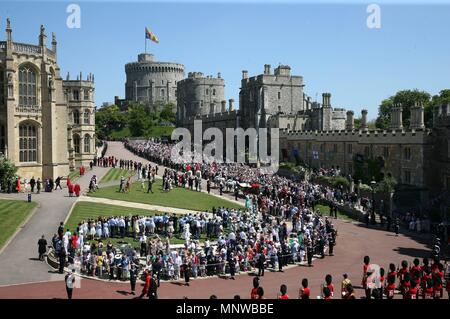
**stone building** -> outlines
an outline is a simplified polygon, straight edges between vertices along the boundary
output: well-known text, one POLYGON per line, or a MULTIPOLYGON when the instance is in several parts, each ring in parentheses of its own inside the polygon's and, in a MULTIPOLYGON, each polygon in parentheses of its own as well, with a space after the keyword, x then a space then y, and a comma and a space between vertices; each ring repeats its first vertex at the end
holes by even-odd
POLYGON ((242 71, 241 87, 239 95, 239 110, 234 109, 234 100, 230 100, 228 109, 225 101, 220 98, 215 99, 213 105, 207 104, 204 94, 206 90, 201 90, 199 83, 203 82, 210 86, 220 80, 220 86, 224 86, 223 79, 210 77, 204 78, 201 73, 192 73, 187 79, 180 82, 178 86, 177 123, 179 127, 192 128, 194 120, 202 120, 204 129, 211 127, 230 128, 241 127, 245 129, 249 128, 272 127, 292 129, 315 129, 319 130, 336 129, 343 129, 345 125, 345 110, 341 108, 333 108, 331 104, 331 93, 322 94, 323 103, 313 102, 304 92, 303 76, 291 75, 291 68, 287 65, 279 65, 272 74, 271 65, 265 64, 263 73, 249 78, 247 70, 242 71))
POLYGON ((402 124, 402 105, 396 105, 392 108, 390 129, 386 130, 367 129, 367 110, 362 110, 361 127, 357 131, 354 127, 353 111, 347 112, 345 129, 324 131, 312 130, 292 130, 286 129, 280 132, 280 151, 281 161, 292 161, 299 160, 314 168, 338 168, 346 176, 355 174, 356 164, 363 163, 367 159, 374 159, 380 162, 382 167, 381 172, 385 175, 392 175, 401 186, 406 186, 414 188, 418 197, 418 203, 424 205, 432 198, 445 190, 450 191, 450 116, 445 105, 437 108, 433 128, 427 130, 424 125, 424 112, 423 105, 417 104, 411 108, 411 126, 407 131, 402 124))
MULTIPOLYGON (((70 168, 76 165, 72 162, 68 145, 72 143, 71 138, 71 126, 69 122, 69 107, 77 104, 66 100, 65 88, 70 86, 60 77, 60 69, 57 63, 57 42, 54 33, 52 36, 51 49, 46 47, 46 36, 44 26, 41 27, 37 45, 13 42, 11 25, 8 18, 6 29, 6 41, 0 42, 0 151, 10 158, 17 167, 19 176, 29 178, 33 177, 52 178, 69 174, 70 168)), ((95 148, 93 130, 80 128, 80 132, 90 132, 92 150, 95 148)), ((90 123, 96 122, 90 107, 90 123)), ((92 82, 88 88, 93 89, 92 82)))
POLYGON ((87 166, 91 160, 95 157, 96 153, 95 134, 95 113, 94 90, 94 76, 90 73, 84 81, 81 72, 77 79, 71 80, 69 74, 63 82, 63 87, 65 99, 68 107, 68 127, 69 131, 68 138, 69 138, 68 145, 70 167, 87 166))
POLYGON ((184 65, 177 63, 155 61, 153 54, 142 53, 138 55, 138 61, 125 64, 126 79, 125 88, 125 101, 130 102, 137 102, 142 103, 151 107, 155 107, 162 104, 173 103, 176 107, 177 101, 177 83, 184 78, 184 65))

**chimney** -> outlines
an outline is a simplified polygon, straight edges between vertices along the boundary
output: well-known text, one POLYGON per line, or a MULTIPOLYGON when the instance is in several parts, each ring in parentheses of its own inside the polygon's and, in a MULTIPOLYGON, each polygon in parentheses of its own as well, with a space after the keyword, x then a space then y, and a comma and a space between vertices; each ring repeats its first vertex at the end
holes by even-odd
POLYGON ((264 75, 270 75, 271 73, 271 65, 269 64, 265 64, 264 67, 264 75))
POLYGON ((221 103, 221 112, 224 113, 226 112, 226 100, 222 100, 221 103))
POLYGON ((221 78, 221 74, 222 73, 218 72, 217 77, 218 78, 220 79, 221 78))
POLYGON ((354 112, 350 110, 346 112, 346 130, 354 130, 354 112))
POLYGON ((246 70, 242 70, 242 79, 248 79, 248 71, 246 70))
POLYGON ((402 105, 400 104, 394 104, 394 105, 391 110, 391 129, 394 130, 399 130, 403 129, 402 120, 402 105))
POLYGON ((361 130, 365 131, 366 129, 367 131, 367 117, 368 111, 365 109, 364 108, 361 112, 361 130))
POLYGON ((229 99, 229 111, 234 111, 234 99, 229 99))
POLYGON ((416 130, 425 128, 424 123, 424 107, 422 102, 415 102, 414 106, 412 107, 411 108, 411 115, 410 128, 416 130))

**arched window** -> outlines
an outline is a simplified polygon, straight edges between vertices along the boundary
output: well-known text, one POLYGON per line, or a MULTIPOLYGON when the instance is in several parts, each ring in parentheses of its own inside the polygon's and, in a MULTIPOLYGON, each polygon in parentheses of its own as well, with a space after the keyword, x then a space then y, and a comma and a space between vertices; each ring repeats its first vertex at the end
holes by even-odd
POLYGON ((0 125, 0 153, 4 154, 5 152, 5 148, 6 142, 5 144, 6 138, 6 132, 5 127, 4 125, 0 125))
POLYGON ((87 109, 84 113, 84 123, 85 125, 89 125, 90 123, 90 115, 88 110, 87 109))
POLYGON ((73 140, 74 150, 76 154, 79 154, 80 152, 80 138, 78 134, 74 134, 73 136, 73 140))
POLYGON ((37 129, 35 125, 29 124, 24 124, 19 126, 19 162, 37 162, 37 129))
POLYGON ((84 92, 84 100, 89 100, 90 98, 89 94, 89 90, 87 89, 85 89, 84 92))
POLYGON ((90 136, 86 134, 84 138, 84 153, 90 153, 90 140, 91 140, 90 136))
POLYGON ((19 69, 19 106, 36 106, 37 102, 36 95, 36 87, 37 79, 35 71, 28 66, 24 66, 19 69))
POLYGON ((74 124, 75 124, 79 125, 80 123, 80 112, 78 110, 74 110, 73 113, 73 120, 74 124))

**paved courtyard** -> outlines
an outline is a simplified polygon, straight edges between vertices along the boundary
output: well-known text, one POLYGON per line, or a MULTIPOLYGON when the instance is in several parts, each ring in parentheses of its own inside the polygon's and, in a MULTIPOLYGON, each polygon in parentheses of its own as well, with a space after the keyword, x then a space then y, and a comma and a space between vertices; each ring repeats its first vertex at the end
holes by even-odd
MULTIPOLYGON (((297 266, 286 269, 283 273, 267 271, 261 283, 268 298, 275 298, 280 285, 284 283, 288 285, 288 294, 296 298, 301 279, 305 277, 309 279, 313 297, 317 296, 326 274, 333 275, 336 291, 339 291, 343 273, 347 273, 355 286, 360 287, 362 272, 362 260, 365 254, 370 255, 373 262, 387 269, 389 262, 399 263, 404 259, 411 261, 416 257, 422 258, 429 255, 428 236, 409 233, 403 233, 397 238, 393 233, 378 229, 368 229, 358 223, 339 220, 335 221, 338 231, 337 245, 335 249, 335 256, 327 256, 324 260, 316 259, 313 267, 297 266)), ((59 222, 65 220, 72 205, 77 199, 68 197, 66 190, 46 193, 32 197, 40 204, 34 214, 0 255, 0 298, 65 298, 65 288, 61 275, 56 274, 44 263, 37 260, 37 239, 44 233, 49 241, 55 231, 59 222)), ((177 282, 163 282, 159 290, 159 298, 207 298, 214 293, 220 298, 232 298, 236 293, 248 299, 253 277, 249 274, 242 274, 233 281, 223 278, 214 278, 193 280, 188 288, 177 282)), ((86 279, 81 279, 81 288, 75 290, 74 298, 134 298, 128 294, 130 284, 86 279)), ((129 152, 118 142, 110 142, 107 155, 147 162, 129 152)), ((99 178, 109 169, 96 167, 78 180, 83 188, 87 187, 91 176, 96 173, 99 178)), ((1 197, 10 198, 25 197, 25 194, 10 194, 1 197)), ((359 297, 364 293, 362 289, 355 289, 359 297)), ((233 200, 232 196, 226 195, 229 200, 233 200)), ((162 174, 164 167, 158 172, 162 174)))

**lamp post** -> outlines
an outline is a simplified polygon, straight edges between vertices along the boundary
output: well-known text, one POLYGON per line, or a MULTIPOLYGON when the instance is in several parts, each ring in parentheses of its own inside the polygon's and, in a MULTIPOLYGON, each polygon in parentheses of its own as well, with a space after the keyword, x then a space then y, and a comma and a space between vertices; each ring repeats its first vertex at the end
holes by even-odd
POLYGON ((376 182, 373 177, 373 180, 371 181, 372 195, 372 205, 371 222, 372 224, 376 224, 375 217, 375 188, 377 183, 376 182))

